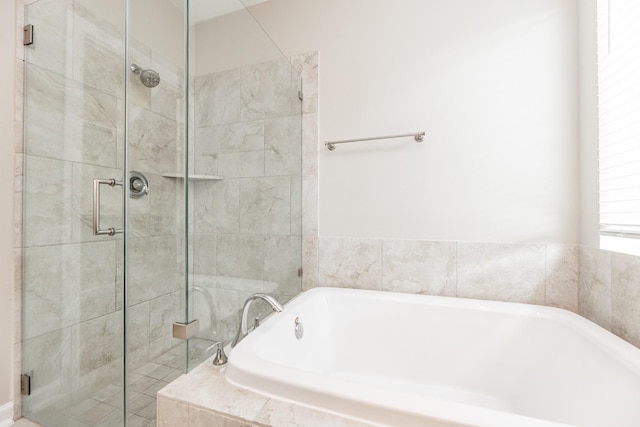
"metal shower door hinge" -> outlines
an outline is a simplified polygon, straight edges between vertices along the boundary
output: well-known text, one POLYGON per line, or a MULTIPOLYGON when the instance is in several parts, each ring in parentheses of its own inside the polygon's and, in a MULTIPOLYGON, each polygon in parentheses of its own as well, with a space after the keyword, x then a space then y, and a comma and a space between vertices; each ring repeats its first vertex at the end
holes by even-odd
POLYGON ((303 99, 303 93, 300 89, 298 92, 298 97, 301 102, 303 99))
POLYGON ((23 31, 23 44, 26 45, 30 45, 34 43, 34 26, 31 24, 29 24, 24 26, 23 31))
POLYGON ((189 323, 173 322, 173 337, 179 339, 186 340, 193 337, 197 335, 199 331, 199 319, 195 319, 189 323))
POLYGON ((302 277, 303 275, 303 268, 299 268, 298 271, 298 277, 302 277))
POLYGON ((30 376, 26 374, 22 374, 21 377, 21 394, 27 396, 31 394, 31 378, 30 376))

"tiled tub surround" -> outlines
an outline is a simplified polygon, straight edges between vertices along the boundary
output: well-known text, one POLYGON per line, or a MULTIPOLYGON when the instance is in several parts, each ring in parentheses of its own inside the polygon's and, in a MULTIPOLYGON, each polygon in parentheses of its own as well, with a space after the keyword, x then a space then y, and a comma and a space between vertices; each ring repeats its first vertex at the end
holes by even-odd
MULTIPOLYGON (((16 267, 20 271, 24 258, 24 275, 16 280, 23 294, 21 348, 23 366, 18 372, 33 370, 33 394, 23 401, 30 415, 42 411, 47 421, 54 422, 56 413, 65 418, 64 425, 80 425, 81 420, 67 413, 100 388, 121 383, 122 371, 123 263, 121 238, 92 236, 92 178, 120 178, 123 162, 124 74, 122 33, 73 0, 40 0, 29 5, 26 20, 38 27, 41 35, 36 46, 26 48, 25 118, 24 147, 19 146, 17 160, 24 160, 25 186, 17 189, 17 198, 24 199, 24 214, 16 230, 26 230, 16 241, 24 245, 16 267)), ((165 59, 163 54, 134 41, 131 54, 134 60, 160 71, 163 83, 153 90, 142 87, 136 75, 131 79, 130 140, 130 167, 147 175, 152 191, 148 197, 130 201, 130 256, 135 268, 129 270, 130 359, 132 372, 161 357, 181 343, 171 337, 171 322, 181 319, 182 307, 181 226, 175 207, 182 205, 182 186, 174 179, 163 178, 160 174, 179 170, 182 139, 182 70, 165 59)), ((102 226, 121 226, 121 189, 102 188, 102 226)), ((90 426, 112 418, 96 404, 92 415, 89 401, 81 417, 91 417, 90 426)), ((148 410, 140 423, 152 423, 155 414, 148 410)))
MULTIPOLYGON (((319 238, 319 248, 312 244, 305 248, 306 265, 314 266, 319 278, 310 279, 325 286, 346 287, 531 303, 558 307, 574 311, 608 329, 636 346, 640 346, 639 308, 640 304, 640 258, 576 245, 482 243, 340 238, 319 238)), ((161 391, 159 395, 159 425, 174 425, 179 420, 186 425, 224 425, 229 427, 267 425, 314 426, 335 425, 340 426, 363 425, 356 422, 256 394, 230 385, 224 380, 224 370, 214 367, 207 361, 190 374, 182 377, 161 391)))
POLYGON ((309 278, 309 282, 317 286, 341 287, 504 301, 554 306, 578 312, 579 246, 560 244, 516 244, 498 243, 346 238, 320 237, 316 248, 311 244, 305 248, 306 264, 315 266, 316 277, 309 278))
POLYGON ((553 243, 527 244, 344 238, 321 237, 317 240, 309 239, 304 245, 305 290, 317 286, 327 286, 379 290, 536 304, 562 308, 578 313, 640 348, 640 257, 606 251, 579 245, 553 243))

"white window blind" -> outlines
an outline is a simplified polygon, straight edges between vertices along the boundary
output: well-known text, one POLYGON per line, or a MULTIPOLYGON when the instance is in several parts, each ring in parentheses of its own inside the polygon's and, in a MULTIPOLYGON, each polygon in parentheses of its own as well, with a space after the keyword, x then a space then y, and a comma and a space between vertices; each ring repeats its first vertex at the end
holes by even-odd
POLYGON ((599 133, 599 167, 600 235, 605 236, 613 236, 629 238, 640 238, 640 0, 598 0, 598 57, 599 133))

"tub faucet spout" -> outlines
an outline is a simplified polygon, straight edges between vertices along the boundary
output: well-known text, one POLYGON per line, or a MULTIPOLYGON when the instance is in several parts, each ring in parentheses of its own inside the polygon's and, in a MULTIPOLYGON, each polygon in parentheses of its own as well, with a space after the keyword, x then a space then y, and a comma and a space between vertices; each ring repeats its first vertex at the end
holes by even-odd
POLYGON ((260 299, 268 303, 272 309, 276 312, 280 312, 284 310, 284 307, 274 298, 268 295, 264 294, 257 293, 250 296, 245 302, 242 311, 240 322, 240 326, 237 334, 230 347, 233 347, 246 336, 248 335, 248 330, 247 321, 249 309, 253 301, 257 299, 260 299))

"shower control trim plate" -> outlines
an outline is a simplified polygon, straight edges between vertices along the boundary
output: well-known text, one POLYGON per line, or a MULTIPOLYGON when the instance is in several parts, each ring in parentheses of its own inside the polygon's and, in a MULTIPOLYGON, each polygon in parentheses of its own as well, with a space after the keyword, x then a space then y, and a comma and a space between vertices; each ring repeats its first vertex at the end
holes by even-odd
POLYGON ((141 198, 149 193, 149 183, 147 179, 141 172, 135 171, 131 171, 129 179, 130 197, 133 198, 141 198))

